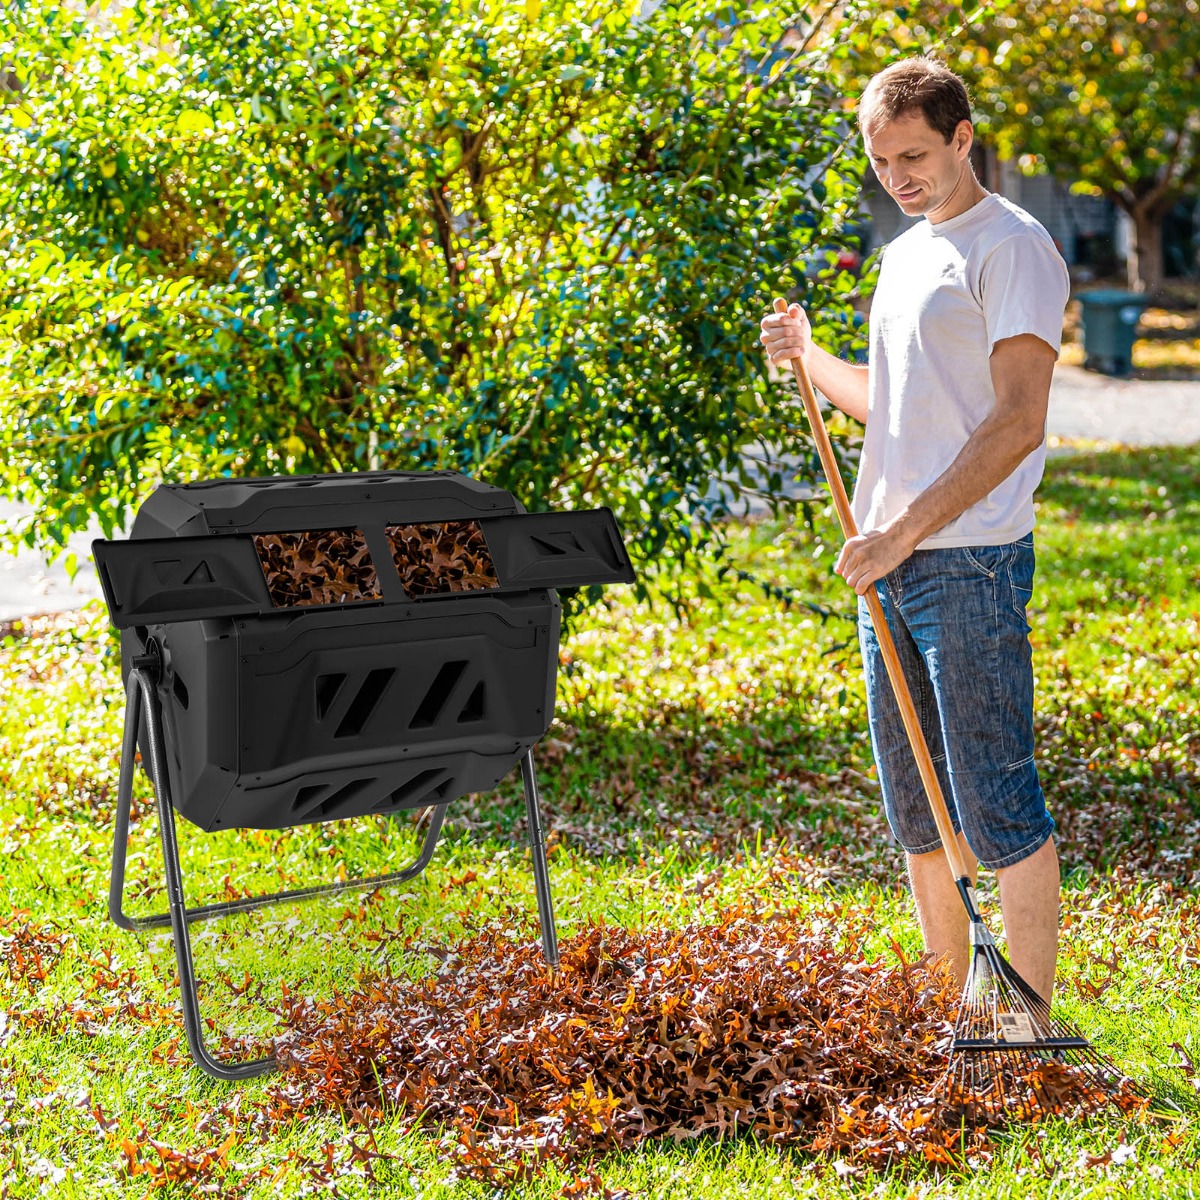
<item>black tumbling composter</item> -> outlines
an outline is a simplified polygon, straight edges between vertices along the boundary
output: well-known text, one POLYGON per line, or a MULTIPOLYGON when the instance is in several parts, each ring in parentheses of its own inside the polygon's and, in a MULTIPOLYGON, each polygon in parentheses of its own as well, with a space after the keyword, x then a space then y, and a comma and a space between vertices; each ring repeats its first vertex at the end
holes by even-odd
POLYGON ((611 510, 527 514, 511 494, 452 471, 295 476, 160 486, 138 511, 128 540, 93 542, 95 559, 112 621, 120 631, 127 698, 109 905, 111 918, 126 929, 172 927, 189 1048, 196 1063, 219 1079, 241 1078, 271 1070, 274 1060, 218 1061, 205 1047, 188 931, 189 922, 337 891, 401 882, 421 872, 432 857, 448 804, 465 793, 491 790, 517 763, 521 765, 544 954, 554 964, 558 952, 531 749, 553 720, 561 606, 555 588, 634 581, 634 574, 611 510), (204 829, 271 828, 427 808, 428 824, 421 855, 404 871, 193 908, 185 904, 173 813, 204 829), (127 916, 123 902, 133 769, 138 748, 158 799, 169 911, 146 919, 127 916))

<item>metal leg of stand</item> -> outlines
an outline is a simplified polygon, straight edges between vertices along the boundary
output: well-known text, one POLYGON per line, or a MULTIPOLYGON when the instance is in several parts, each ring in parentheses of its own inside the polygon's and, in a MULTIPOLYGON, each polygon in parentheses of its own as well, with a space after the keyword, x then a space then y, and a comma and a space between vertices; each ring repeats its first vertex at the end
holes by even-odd
POLYGON ((136 931, 167 926, 171 928, 177 961, 186 1036, 193 1061, 211 1076, 223 1080, 237 1080, 264 1074, 277 1068, 273 1057, 228 1064, 212 1056, 205 1045, 188 924, 194 921, 246 910, 281 901, 309 899, 319 895, 403 881, 421 872, 432 857, 448 805, 434 806, 420 857, 407 869, 383 876, 242 899, 190 910, 186 907, 161 724, 161 709, 152 672, 136 666, 129 675, 109 902, 109 915, 121 928, 136 931), (145 733, 147 765, 157 799, 169 912, 148 918, 131 918, 123 911, 123 893, 135 752, 142 729, 145 733))
POLYGON ((274 1058, 263 1058, 236 1063, 222 1062, 211 1055, 206 1047, 201 1019, 179 859, 173 809, 164 759, 159 702, 149 675, 136 667, 133 673, 139 676, 150 773, 157 799, 171 926, 179 976, 186 1037, 193 1060, 210 1075, 220 1080, 237 1080, 256 1076, 276 1069, 274 1058))
MULTIPOLYGON (((138 671, 131 671, 127 683, 125 716, 118 788, 112 865, 110 877, 109 914, 111 920, 124 930, 131 931, 149 927, 138 919, 129 917, 123 910, 123 897, 132 789, 137 741, 140 731, 141 709, 141 680, 138 671)), ((164 914, 156 923, 169 924, 169 914, 164 914)))
POLYGON ((557 966, 559 959, 558 944, 553 910, 537 786, 534 774, 532 748, 520 759, 527 811, 528 833, 532 857, 544 957, 550 966, 557 966))

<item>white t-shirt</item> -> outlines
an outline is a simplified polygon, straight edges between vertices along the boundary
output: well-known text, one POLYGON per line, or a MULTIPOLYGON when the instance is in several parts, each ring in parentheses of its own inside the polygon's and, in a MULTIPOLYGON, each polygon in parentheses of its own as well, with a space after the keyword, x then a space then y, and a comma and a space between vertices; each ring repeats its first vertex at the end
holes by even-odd
MULTIPOLYGON (((1066 265, 1043 226, 1023 210, 997 194, 989 194, 965 212, 936 225, 924 218, 887 245, 870 311, 868 419, 852 506, 860 532, 876 529, 903 510, 950 466, 970 435, 993 410, 996 400, 988 361, 997 340, 1032 332, 1058 351, 1070 282, 1066 265)), ((993 491, 920 544, 919 548, 1003 544, 1022 537, 1034 528, 1033 494, 1041 479, 1045 458, 1045 440, 993 491)))

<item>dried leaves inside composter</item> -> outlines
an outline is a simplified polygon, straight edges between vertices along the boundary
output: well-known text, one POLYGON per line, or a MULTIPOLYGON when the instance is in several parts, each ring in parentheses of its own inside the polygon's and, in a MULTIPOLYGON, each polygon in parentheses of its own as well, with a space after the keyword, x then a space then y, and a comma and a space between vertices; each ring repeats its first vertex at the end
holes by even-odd
POLYGON ((375 568, 361 529, 343 529, 254 535, 253 540, 264 572, 271 601, 275 607, 340 604, 382 599, 375 568))
POLYGON ((386 528, 396 567, 406 593, 413 597, 445 593, 496 589, 500 583, 479 521, 471 520, 393 525, 386 528))

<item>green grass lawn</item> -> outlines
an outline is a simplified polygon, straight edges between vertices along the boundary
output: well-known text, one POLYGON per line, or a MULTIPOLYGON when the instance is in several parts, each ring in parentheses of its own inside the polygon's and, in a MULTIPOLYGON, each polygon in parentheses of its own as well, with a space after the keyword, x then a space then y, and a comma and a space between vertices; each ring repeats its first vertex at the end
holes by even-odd
MULTIPOLYGON (((1058 1009, 1106 1052, 1180 1102, 1186 1116, 1168 1127, 1109 1116, 1082 1127, 1054 1121, 995 1137, 985 1156, 940 1172, 913 1160, 889 1170, 740 1140, 650 1144, 593 1164, 604 1188, 637 1196, 1195 1196, 1200 1062, 1200 449, 1077 453, 1052 460, 1039 496, 1038 573, 1033 612, 1041 776, 1058 823, 1065 886, 1058 1009)), ((3 640, 0 787, 0 1192, 5 1198, 173 1195, 487 1197, 492 1185, 454 1178, 434 1136, 391 1114, 366 1131, 339 1112, 310 1111, 291 1122, 269 1118, 272 1078, 233 1085, 213 1081, 189 1064, 169 936, 124 934, 105 918, 123 700, 105 616, 95 607, 81 615, 25 620, 3 640)), ((550 866, 561 938, 597 919, 634 928, 715 920, 741 899, 840 929, 870 962, 921 949, 900 862, 880 816, 853 625, 777 602, 714 571, 682 612, 636 605, 617 587, 562 643, 556 723, 536 751, 551 847, 550 866)), ((401 888, 275 908, 194 928, 205 1009, 218 1030, 263 1038, 276 1033, 280 995, 332 997, 380 971, 422 977, 438 965, 432 952, 498 924, 534 939, 537 921, 517 771, 494 794, 466 797, 451 807, 446 834, 427 873, 401 888)), ((404 819, 314 825, 284 833, 203 834, 179 823, 192 903, 400 867, 419 844, 404 819)), ((737 565, 846 613, 851 599, 807 529, 759 521, 734 530, 737 565)), ((154 816, 136 804, 127 883, 133 911, 164 907, 154 816)), ((510 1194, 535 1197, 588 1194, 580 1170, 551 1168, 510 1194)), ((827 513, 817 526, 834 542, 827 513)))

